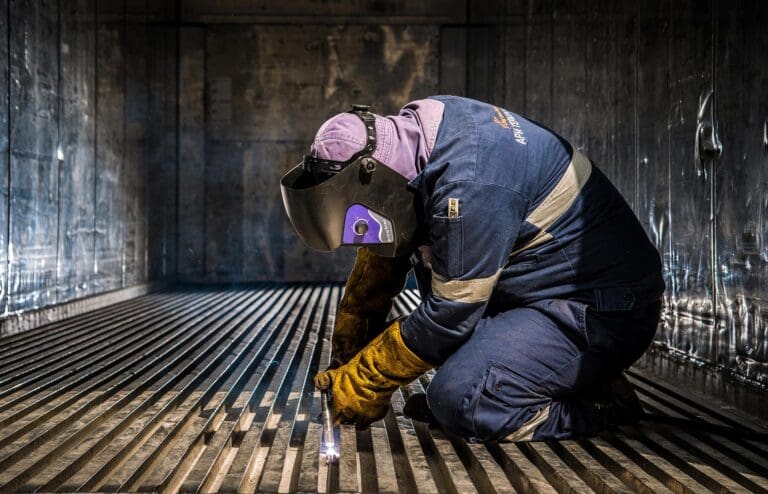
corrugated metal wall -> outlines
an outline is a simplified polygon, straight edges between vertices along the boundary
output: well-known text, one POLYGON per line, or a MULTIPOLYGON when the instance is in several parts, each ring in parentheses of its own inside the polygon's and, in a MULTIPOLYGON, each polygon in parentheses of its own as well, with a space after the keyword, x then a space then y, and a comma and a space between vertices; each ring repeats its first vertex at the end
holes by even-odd
POLYGON ((173 2, 105 0, 11 0, 0 2, 0 223, 0 272, 2 292, 0 312, 5 315, 56 304, 165 277, 175 278, 176 151, 176 35, 173 2))
POLYGON ((425 17, 423 5, 416 3, 383 4, 377 9, 348 2, 299 2, 254 2, 184 2, 183 22, 206 24, 182 27, 181 90, 182 165, 180 180, 180 277, 185 281, 300 280, 341 280, 354 254, 347 251, 320 257, 299 243, 284 216, 276 180, 300 159, 321 120, 348 107, 351 101, 370 101, 382 112, 393 112, 410 99, 439 92, 440 28, 431 17, 425 17))
MULTIPOLYGON (((551 126, 587 152, 616 182, 654 237, 668 234, 668 221, 660 233, 655 223, 670 214, 668 197, 678 186, 695 205, 709 198, 699 196, 699 171, 693 164, 693 144, 700 93, 713 86, 713 2, 644 0, 630 4, 576 0, 497 0, 473 3, 451 0, 420 2, 333 1, 255 2, 198 0, 182 2, 181 101, 180 278, 186 281, 223 281, 344 279, 351 256, 315 254, 298 243, 280 208, 277 179, 306 152, 314 132, 326 117, 348 108, 350 102, 371 102, 380 113, 394 112, 407 101, 438 93, 461 94, 500 104, 551 126), (684 179, 664 182, 670 161, 691 165, 680 169, 684 179)), ((702 221, 708 222, 709 208, 687 206, 680 211, 704 214, 690 223, 695 235, 702 221)))

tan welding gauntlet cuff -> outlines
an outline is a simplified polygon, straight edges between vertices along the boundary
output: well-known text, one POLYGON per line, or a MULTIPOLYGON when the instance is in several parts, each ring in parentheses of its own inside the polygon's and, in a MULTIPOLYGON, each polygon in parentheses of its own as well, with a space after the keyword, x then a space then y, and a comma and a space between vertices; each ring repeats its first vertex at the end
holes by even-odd
POLYGON ((332 367, 339 366, 350 359, 386 327, 386 319, 392 307, 393 300, 403 288, 408 273, 411 268, 409 260, 402 258, 390 258, 375 255, 370 249, 363 247, 358 250, 356 261, 346 283, 344 295, 340 303, 336 318, 332 340, 333 353, 332 360, 332 367))
POLYGON ((409 383, 422 374, 433 367, 419 357, 407 347, 402 338, 400 327, 400 321, 396 320, 382 333, 378 336, 350 361, 350 365, 359 378, 383 389, 390 387, 394 390, 398 387, 409 383))
POLYGON ((381 419, 386 413, 392 393, 400 386, 407 384, 433 367, 411 351, 402 340, 399 321, 395 321, 347 363, 338 368, 322 372, 316 376, 315 383, 318 389, 332 389, 334 415, 336 420, 353 422, 362 428, 367 427, 371 422, 381 419))

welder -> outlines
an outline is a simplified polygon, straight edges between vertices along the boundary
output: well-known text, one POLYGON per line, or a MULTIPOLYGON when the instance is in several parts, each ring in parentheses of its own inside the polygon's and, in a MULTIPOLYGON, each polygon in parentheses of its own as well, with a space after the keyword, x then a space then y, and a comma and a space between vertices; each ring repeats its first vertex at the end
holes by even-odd
POLYGON ((595 164, 561 136, 534 121, 494 105, 456 96, 437 96, 409 103, 395 116, 380 116, 363 105, 329 119, 319 128, 309 154, 280 181, 285 209, 301 240, 317 250, 331 251, 341 246, 359 247, 334 324, 331 367, 315 376, 316 387, 331 392, 334 419, 364 427, 385 416, 393 391, 436 367, 420 408, 418 394, 406 403, 406 414, 432 422, 471 441, 521 441, 589 437, 611 423, 634 423, 642 414, 640 402, 622 373, 649 347, 657 326, 664 286, 659 255, 625 200, 595 164), (412 268, 423 299, 409 316, 387 323, 388 315, 412 268))

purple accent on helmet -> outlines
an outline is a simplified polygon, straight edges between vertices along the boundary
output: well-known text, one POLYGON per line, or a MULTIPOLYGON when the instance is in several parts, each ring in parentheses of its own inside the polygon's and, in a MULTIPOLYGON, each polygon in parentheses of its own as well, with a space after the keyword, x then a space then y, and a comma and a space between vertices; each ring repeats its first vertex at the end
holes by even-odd
POLYGON ((342 241, 343 244, 376 244, 389 243, 394 241, 391 222, 387 219, 372 211, 366 207, 360 204, 354 204, 348 208, 346 213, 342 241))
MULTIPOLYGON (((443 116, 444 103, 434 100, 426 99, 412 102, 405 106, 397 116, 384 117, 376 115, 375 121, 377 137, 377 146, 373 156, 387 166, 409 180, 414 178, 425 166, 435 142, 438 128, 443 116)), ((335 116, 325 122, 317 132, 311 150, 312 155, 322 159, 337 161, 347 161, 364 147, 366 136, 365 127, 360 118, 351 113, 342 113, 335 116)))

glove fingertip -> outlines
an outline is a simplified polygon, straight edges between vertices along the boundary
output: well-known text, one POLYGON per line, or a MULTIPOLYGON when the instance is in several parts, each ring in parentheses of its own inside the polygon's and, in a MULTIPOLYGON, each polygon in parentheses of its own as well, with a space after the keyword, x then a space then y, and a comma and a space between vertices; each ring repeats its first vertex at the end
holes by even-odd
POLYGON ((315 375, 314 380, 314 386, 322 391, 326 390, 330 387, 331 381, 330 373, 326 371, 319 373, 315 375))

